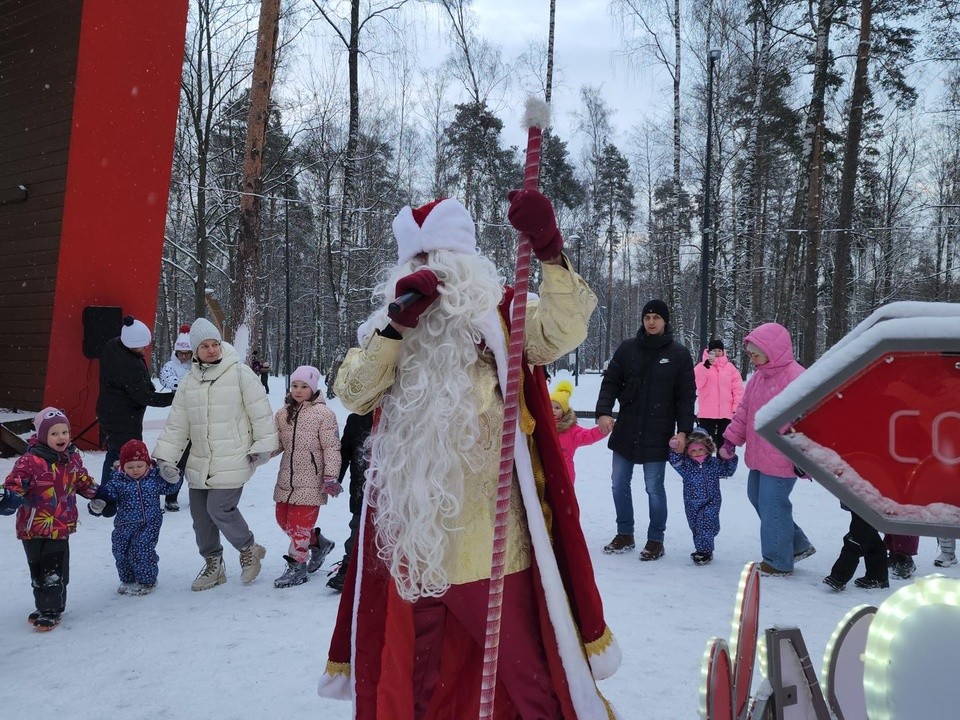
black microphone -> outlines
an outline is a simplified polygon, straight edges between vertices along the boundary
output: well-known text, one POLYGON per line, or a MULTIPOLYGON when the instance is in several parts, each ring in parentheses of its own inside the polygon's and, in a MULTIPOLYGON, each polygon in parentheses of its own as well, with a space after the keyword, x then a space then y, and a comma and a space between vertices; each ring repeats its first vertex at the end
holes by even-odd
POLYGON ((388 306, 388 314, 396 314, 401 312, 417 301, 423 298, 425 296, 417 291, 411 290, 400 295, 392 302, 388 306))

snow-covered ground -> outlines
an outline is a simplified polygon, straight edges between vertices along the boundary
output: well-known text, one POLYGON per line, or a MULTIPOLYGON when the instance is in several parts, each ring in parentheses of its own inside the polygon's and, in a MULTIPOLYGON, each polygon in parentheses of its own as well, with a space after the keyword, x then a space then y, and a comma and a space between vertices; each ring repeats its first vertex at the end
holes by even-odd
MULTIPOLYGON (((0 519, 0 575, 0 626, 4 627, 0 671, 0 707, 4 718, 68 717, 72 720, 187 718, 248 719, 314 717, 339 720, 351 717, 350 704, 320 699, 315 692, 340 597, 325 586, 325 567, 303 586, 277 591, 271 581, 282 572, 287 541, 275 522, 272 495, 278 459, 260 468, 245 490, 241 509, 267 553, 261 578, 249 588, 240 585, 238 553, 227 545, 228 583, 205 593, 190 592, 190 584, 201 567, 183 491, 183 512, 166 514, 158 550, 161 560, 158 588, 146 597, 121 597, 109 543, 113 522, 81 513, 81 527, 71 540, 71 580, 63 624, 52 633, 37 633, 25 621, 33 606, 29 577, 21 544, 15 538, 13 517, 0 519)), ((739 575, 745 562, 759 558, 759 524, 745 492, 747 470, 743 465, 725 484, 720 534, 713 564, 697 568, 691 561, 692 543, 683 513, 680 478, 667 468, 669 516, 664 559, 650 563, 638 563, 637 552, 609 557, 600 550, 616 533, 610 488, 610 454, 603 442, 577 451, 576 464, 582 519, 609 623, 623 650, 623 663, 616 675, 599 685, 624 719, 690 720, 698 713, 701 656, 711 635, 728 636, 739 575)), ((817 483, 800 481, 793 494, 795 517, 819 551, 798 565, 793 577, 761 579, 761 628, 796 625, 801 629, 818 672, 829 635, 847 610, 861 603, 877 604, 907 582, 892 578, 889 591, 865 591, 852 586, 836 595, 820 584, 836 557, 850 517, 817 483)), ((321 511, 323 533, 338 543, 326 566, 338 560, 349 529, 346 493, 321 511)), ((600 376, 582 375, 571 404, 578 409, 593 410, 600 376)), ((150 408, 145 419, 145 441, 152 450, 168 410, 150 408)), ((921 539, 917 575, 935 572, 936 540, 921 539)), ((639 470, 634 482, 638 540, 642 540, 648 514, 639 470)), ((271 403, 275 410, 283 404, 282 381, 271 377, 271 403)), ((99 477, 103 453, 86 453, 87 469, 99 477)), ((342 425, 347 413, 335 399, 331 404, 342 425)), ((14 461, 0 458, 0 472, 5 477, 14 461)), ((937 572, 960 578, 958 566, 937 572)))

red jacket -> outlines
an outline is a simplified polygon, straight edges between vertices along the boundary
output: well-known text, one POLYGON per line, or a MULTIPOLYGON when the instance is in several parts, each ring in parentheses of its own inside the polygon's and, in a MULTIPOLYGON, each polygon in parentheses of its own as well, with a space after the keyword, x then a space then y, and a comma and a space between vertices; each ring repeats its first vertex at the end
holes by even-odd
POLYGON ((92 500, 98 492, 98 485, 85 469, 79 451, 71 444, 65 453, 58 453, 33 437, 29 441, 28 451, 16 461, 13 469, 4 481, 4 488, 24 498, 24 504, 17 510, 16 531, 18 539, 25 540, 38 538, 65 539, 76 530, 78 516, 76 498, 77 493, 92 500))

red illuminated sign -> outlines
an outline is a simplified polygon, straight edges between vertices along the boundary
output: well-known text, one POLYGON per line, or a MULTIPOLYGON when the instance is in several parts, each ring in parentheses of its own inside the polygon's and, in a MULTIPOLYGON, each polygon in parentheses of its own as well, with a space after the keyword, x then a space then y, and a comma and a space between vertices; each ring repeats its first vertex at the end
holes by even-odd
POLYGON ((938 303, 895 303, 875 313, 817 362, 758 413, 757 428, 760 433, 841 500, 881 531, 915 535, 960 536, 960 305, 938 303), (783 434, 784 427, 791 427, 793 432, 783 434))

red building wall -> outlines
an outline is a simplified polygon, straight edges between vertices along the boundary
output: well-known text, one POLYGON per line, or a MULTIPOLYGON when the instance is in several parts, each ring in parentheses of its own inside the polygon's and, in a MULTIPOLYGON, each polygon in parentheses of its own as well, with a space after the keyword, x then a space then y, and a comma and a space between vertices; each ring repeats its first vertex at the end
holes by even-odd
MULTIPOLYGON (((87 0, 83 5, 63 222, 43 404, 66 408, 75 432, 94 422, 98 387, 98 362, 82 356, 83 308, 92 305, 118 306, 152 327, 155 315, 186 27, 187 0, 125 0, 87 0)), ((99 438, 95 431, 85 436, 87 440, 99 438)))

